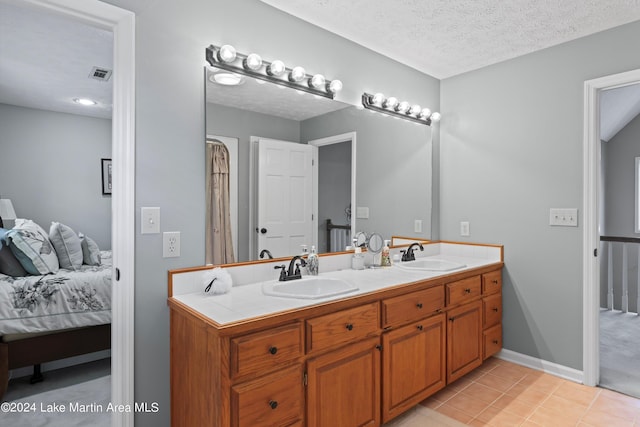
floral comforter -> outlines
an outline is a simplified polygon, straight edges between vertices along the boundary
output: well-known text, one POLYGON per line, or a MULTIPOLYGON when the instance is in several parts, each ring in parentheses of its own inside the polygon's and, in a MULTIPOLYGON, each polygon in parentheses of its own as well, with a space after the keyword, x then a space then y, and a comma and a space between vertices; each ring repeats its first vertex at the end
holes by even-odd
POLYGON ((31 276, 14 278, 0 273, 0 335, 49 331, 111 323, 112 267, 111 251, 101 251, 102 264, 98 266, 83 265, 79 271, 61 269, 54 275, 31 276))

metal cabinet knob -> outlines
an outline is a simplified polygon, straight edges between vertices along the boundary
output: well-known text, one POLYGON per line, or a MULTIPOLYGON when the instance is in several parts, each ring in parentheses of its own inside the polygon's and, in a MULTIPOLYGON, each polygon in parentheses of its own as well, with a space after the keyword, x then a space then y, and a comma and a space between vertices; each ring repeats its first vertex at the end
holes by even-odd
POLYGON ((269 353, 273 355, 275 355, 276 354, 278 350, 277 347, 273 346, 270 346, 269 349, 269 353))
POLYGON ((417 325, 417 329, 421 331, 423 330, 423 325, 417 325))
POLYGON ((274 400, 270 400, 269 403, 269 407, 270 405, 271 409, 276 409, 278 406, 278 402, 274 400))
POLYGON ((353 324, 346 324, 346 329, 350 331, 353 329, 353 324))
POLYGON ((417 308, 421 309, 423 308, 423 304, 421 303, 417 303, 416 306, 417 308))

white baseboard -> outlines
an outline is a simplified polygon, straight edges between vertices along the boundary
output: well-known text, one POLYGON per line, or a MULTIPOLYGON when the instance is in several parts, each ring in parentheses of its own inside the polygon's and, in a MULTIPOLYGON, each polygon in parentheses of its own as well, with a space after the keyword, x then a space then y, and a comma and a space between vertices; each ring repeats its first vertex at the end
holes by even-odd
POLYGON ((524 366, 553 375, 572 381, 579 383, 584 383, 584 372, 568 367, 512 351, 503 348, 495 357, 507 361, 524 366))
MULTIPOLYGON (((99 360, 111 357, 111 351, 110 349, 67 358, 41 364, 41 372, 50 371, 99 360)), ((18 368, 9 371, 9 378, 17 378, 33 375, 33 367, 29 366, 29 367, 18 368)))

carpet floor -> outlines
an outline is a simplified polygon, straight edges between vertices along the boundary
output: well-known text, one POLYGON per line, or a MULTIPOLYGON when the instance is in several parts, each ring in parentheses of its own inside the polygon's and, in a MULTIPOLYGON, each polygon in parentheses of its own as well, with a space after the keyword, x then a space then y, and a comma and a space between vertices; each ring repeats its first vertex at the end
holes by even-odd
POLYGON ((3 402, 0 414, 0 426, 24 426, 37 427, 41 426, 54 427, 109 427, 111 423, 111 412, 107 411, 111 396, 110 389, 110 376, 105 376, 100 378, 14 400, 3 402))
POLYGON ((632 396, 640 399, 640 349, 640 316, 634 313, 623 313, 619 311, 600 310, 600 386, 632 396))

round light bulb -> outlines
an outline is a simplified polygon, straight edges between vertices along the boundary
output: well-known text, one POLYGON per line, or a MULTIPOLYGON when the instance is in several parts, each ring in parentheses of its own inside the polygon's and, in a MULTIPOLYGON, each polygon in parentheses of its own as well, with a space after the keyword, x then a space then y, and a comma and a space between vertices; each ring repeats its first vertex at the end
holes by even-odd
POLYGON ((421 111, 421 106, 417 104, 416 104, 412 106, 409 111, 409 114, 414 115, 418 115, 421 111))
POLYGON ((337 80, 332 80, 329 84, 329 91, 333 93, 336 93, 341 91, 343 87, 343 85, 341 81, 336 79, 337 80))
POLYGON ((403 102, 399 102, 401 103, 396 107, 396 111, 400 113, 404 113, 408 110, 410 106, 408 102, 404 101, 403 102))
POLYGON ((384 103, 383 107, 389 109, 396 109, 394 108, 398 105, 398 101, 397 98, 393 97, 388 97, 384 103))
POLYGON ((431 110, 428 108, 423 108, 421 112, 420 113, 420 117, 424 119, 428 119, 431 114, 431 110))
POLYGON ((243 62, 244 67, 251 70, 256 71, 260 69, 262 65, 262 59, 259 54, 251 53, 253 54, 249 54, 243 62))
POLYGON ((441 114, 438 112, 434 112, 431 116, 431 121, 434 122, 439 122, 441 118, 441 114))
POLYGON ((294 82, 298 82, 303 81, 306 75, 306 72, 304 68, 299 66, 295 66, 292 70, 289 77, 290 81, 294 82))
POLYGON ((371 103, 377 106, 382 106, 383 102, 384 102, 385 98, 384 94, 380 93, 375 93, 371 98, 371 103))
POLYGON ((278 60, 274 60, 267 68, 267 74, 278 77, 279 76, 280 76, 284 73, 286 69, 285 65, 282 61, 278 60))
POLYGON ((218 53, 218 57, 220 61, 229 63, 234 61, 236 58, 237 53, 235 48, 233 46, 229 45, 223 45, 220 49, 218 53))
POLYGON ((86 98, 74 98, 73 101, 78 104, 85 106, 92 106, 97 104, 97 102, 93 100, 86 98))
POLYGON ((309 80, 309 86, 316 89, 320 89, 324 87, 326 81, 324 76, 320 74, 316 74, 311 78, 309 80))

